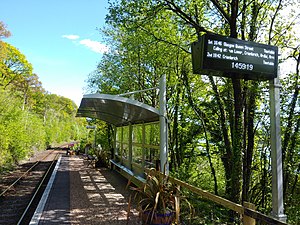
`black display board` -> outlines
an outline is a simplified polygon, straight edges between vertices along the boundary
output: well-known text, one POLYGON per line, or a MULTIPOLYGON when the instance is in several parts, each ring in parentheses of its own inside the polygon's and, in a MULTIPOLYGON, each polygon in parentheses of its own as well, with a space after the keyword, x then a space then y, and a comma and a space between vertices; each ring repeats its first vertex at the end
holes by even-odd
POLYGON ((269 80, 277 77, 278 59, 278 47, 247 41, 237 39, 213 34, 204 34, 199 41, 192 44, 192 50, 193 72, 197 74, 210 74, 218 76, 233 77, 257 80, 269 80), (214 74, 214 71, 218 71, 219 72, 214 74))

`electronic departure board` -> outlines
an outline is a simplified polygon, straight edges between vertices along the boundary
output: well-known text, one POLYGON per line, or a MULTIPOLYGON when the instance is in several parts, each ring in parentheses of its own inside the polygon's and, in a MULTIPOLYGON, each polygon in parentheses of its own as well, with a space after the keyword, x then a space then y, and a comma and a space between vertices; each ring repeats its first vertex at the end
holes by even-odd
POLYGON ((232 77, 257 80, 269 80, 277 77, 278 57, 278 47, 247 41, 237 39, 213 34, 204 34, 199 41, 192 44, 193 72, 197 74, 210 74, 219 76, 232 77), (214 74, 213 71, 217 71, 222 72, 214 74))

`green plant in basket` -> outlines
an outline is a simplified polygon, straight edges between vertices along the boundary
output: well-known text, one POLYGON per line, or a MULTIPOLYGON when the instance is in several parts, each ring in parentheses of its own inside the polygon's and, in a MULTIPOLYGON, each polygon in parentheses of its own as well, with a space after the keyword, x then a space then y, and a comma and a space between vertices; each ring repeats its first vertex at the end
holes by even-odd
POLYGON ((147 176, 146 181, 141 187, 134 187, 130 188, 135 192, 135 199, 138 199, 138 203, 143 224, 155 225, 156 224, 165 225, 169 225, 173 223, 179 224, 180 205, 179 207, 180 199, 184 199, 181 194, 179 186, 173 184, 169 181, 169 177, 156 171, 153 169, 148 172, 147 176))

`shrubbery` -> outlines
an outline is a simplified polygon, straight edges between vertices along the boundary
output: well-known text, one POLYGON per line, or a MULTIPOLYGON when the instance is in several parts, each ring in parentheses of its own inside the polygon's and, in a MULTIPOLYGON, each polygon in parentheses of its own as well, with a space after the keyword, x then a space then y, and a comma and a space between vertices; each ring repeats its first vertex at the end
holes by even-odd
MULTIPOLYGON (((76 108, 76 104, 71 104, 73 108, 71 115, 62 110, 61 112, 54 109, 56 105, 54 100, 53 103, 53 107, 44 110, 45 114, 43 115, 37 113, 29 107, 22 108, 22 99, 12 95, 10 91, 1 90, 0 93, 0 164, 1 170, 5 169, 14 164, 17 164, 19 161, 28 157, 37 151, 45 149, 48 145, 76 139, 79 139, 85 131, 84 127, 80 119, 75 118, 76 108), (52 111, 54 113, 48 113, 52 111)), ((52 94, 52 99, 55 100, 63 98, 52 94)), ((65 103, 72 101, 64 98, 65 103)))

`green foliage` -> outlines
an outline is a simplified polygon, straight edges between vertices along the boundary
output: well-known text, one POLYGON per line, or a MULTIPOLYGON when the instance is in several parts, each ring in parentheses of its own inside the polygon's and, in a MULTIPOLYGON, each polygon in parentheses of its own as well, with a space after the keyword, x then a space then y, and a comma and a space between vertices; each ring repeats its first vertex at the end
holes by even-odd
POLYGON ((148 213, 149 217, 146 219, 151 225, 154 220, 156 214, 165 214, 176 213, 176 218, 179 218, 179 200, 183 198, 180 191, 179 187, 169 182, 168 177, 162 174, 160 174, 154 170, 150 170, 147 174, 146 182, 139 187, 132 187, 131 189, 136 193, 136 197, 138 201, 140 209, 143 213, 148 213))
POLYGON ((0 85, 5 89, 10 85, 15 85, 12 87, 17 87, 23 83, 28 81, 25 79, 29 79, 32 74, 32 65, 28 62, 26 58, 18 49, 11 45, 7 43, 4 42, 2 43, 3 47, 1 50, 2 56, 0 62, 0 85))
POLYGON ((1 141, 0 146, 1 162, 0 167, 3 168, 13 163, 14 164, 38 151, 43 149, 47 146, 72 140, 79 140, 86 136, 85 121, 79 118, 75 118, 76 106, 71 100, 54 95, 52 95, 49 99, 48 94, 40 95, 47 98, 47 105, 44 109, 40 104, 39 108, 42 109, 39 113, 32 111, 30 107, 23 107, 23 99, 11 94, 11 91, 7 90, 0 90, 0 139, 1 141))
MULTIPOLYGON (((11 34, 8 29, 7 29, 5 24, 1 21, 0 22, 0 41, 2 38, 6 38, 10 36, 11 34)), ((1 41, 0 43, 1 45, 1 41)))
MULTIPOLYGON (((22 160, 27 158, 36 152, 44 149, 53 144, 65 142, 72 140, 79 140, 86 136, 85 120, 79 118, 75 118, 77 108, 76 104, 69 99, 45 92, 40 81, 38 75, 32 73, 33 68, 26 58, 18 49, 11 45, 0 40, 0 171, 20 162, 22 160)), ((0 20, 0 38, 9 36, 9 33, 2 22, 0 20)))
POLYGON ((44 141, 45 137, 44 128, 42 123, 40 119, 35 115, 21 109, 22 102, 18 99, 11 96, 9 92, 5 91, 0 91, 1 106, 0 109, 0 118, 1 130, 6 131, 0 133, 1 145, 1 152, 3 159, 0 166, 11 163, 18 163, 18 161, 26 157, 34 152, 34 150, 41 149, 45 147, 45 143, 44 141))
MULTIPOLYGON (((296 64, 294 74, 283 80, 282 111, 283 152, 286 208, 289 213, 300 209, 292 199, 299 189, 300 160, 299 155, 299 129, 300 125, 299 112, 299 41, 296 34, 299 13, 287 5, 299 6, 299 2, 294 0, 280 1, 244 1, 232 0, 229 5, 227 0, 204 0, 177 1, 157 0, 153 1, 143 0, 121 0, 112 2, 106 19, 107 27, 102 30, 111 46, 111 51, 104 56, 96 71, 89 76, 88 85, 92 91, 115 94, 157 86, 158 78, 163 74, 167 74, 168 86, 167 96, 168 102, 170 168, 176 176, 191 183, 224 196, 236 202, 249 201, 255 203, 259 210, 267 213, 271 211, 271 186, 269 105, 268 86, 267 82, 247 81, 237 79, 217 78, 192 74, 189 45, 205 32, 211 32, 247 40, 276 45, 280 48, 284 56, 293 59, 296 64), (289 11, 289 18, 285 15, 289 11)), ((136 99, 157 107, 157 94, 153 91, 136 95, 136 99)), ((292 217, 290 222, 298 221, 292 217)))

